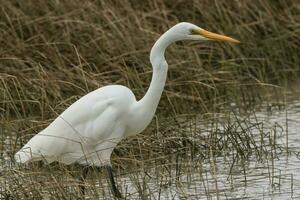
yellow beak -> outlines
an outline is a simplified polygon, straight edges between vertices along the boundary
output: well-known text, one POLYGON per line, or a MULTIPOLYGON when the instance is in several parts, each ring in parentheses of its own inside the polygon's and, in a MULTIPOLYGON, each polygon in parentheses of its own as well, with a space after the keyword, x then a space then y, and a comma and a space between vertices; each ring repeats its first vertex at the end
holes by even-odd
POLYGON ((237 40, 230 37, 214 33, 207 31, 203 29, 194 29, 193 32, 195 34, 197 34, 209 39, 213 40, 229 42, 235 43, 239 43, 241 42, 237 40))

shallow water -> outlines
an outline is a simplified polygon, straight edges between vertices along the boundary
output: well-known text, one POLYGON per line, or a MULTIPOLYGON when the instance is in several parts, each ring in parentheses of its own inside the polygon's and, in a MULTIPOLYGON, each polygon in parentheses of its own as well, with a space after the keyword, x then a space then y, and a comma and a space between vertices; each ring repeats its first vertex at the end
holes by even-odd
MULTIPOLYGON (((224 157, 217 157, 213 163, 210 159, 205 163, 196 164, 194 163, 186 163, 183 171, 188 172, 180 174, 177 181, 174 180, 176 175, 175 171, 170 172, 174 178, 163 180, 154 175, 155 178, 145 178, 142 174, 138 179, 146 180, 148 189, 151 199, 254 199, 300 199, 300 123, 300 101, 293 101, 288 104, 287 109, 280 111, 277 109, 264 109, 246 117, 254 122, 258 122, 264 125, 264 131, 271 135, 276 136, 275 141, 280 148, 274 148, 270 147, 267 151, 277 151, 269 157, 260 161, 250 157, 245 163, 232 165, 232 159, 224 159, 224 157)), ((137 194, 137 189, 133 183, 132 178, 125 177, 119 178, 119 182, 126 191, 131 194, 129 197, 134 198, 139 198, 133 194, 137 194)), ((259 135, 257 130, 253 130, 254 134, 259 135)), ((155 170, 149 173, 155 174, 155 170)))
MULTIPOLYGON (((122 187, 122 193, 126 195, 127 199, 140 199, 141 190, 145 193, 146 199, 172 199, 176 200, 187 199, 289 199, 300 199, 300 132, 300 101, 293 101, 288 103, 287 109, 280 110, 267 105, 260 110, 246 116, 234 115, 240 119, 246 118, 251 121, 263 125, 263 131, 271 136, 280 148, 270 147, 266 150, 275 152, 260 160, 251 156, 246 161, 234 163, 230 155, 226 157, 222 156, 211 159, 202 159, 190 161, 183 161, 180 172, 173 170, 164 170, 164 167, 160 166, 150 169, 136 169, 135 173, 117 176, 118 185, 122 187)), ((105 178, 96 184, 103 193, 108 194, 109 186, 105 178)), ((211 129, 206 121, 199 121, 201 130, 211 129)), ((3 143, 8 145, 4 148, 9 150, 11 140, 8 136, 3 143)), ((251 131, 260 140, 259 128, 255 128, 251 131)), ((223 129, 222 122, 222 114, 220 114, 220 127, 217 129, 223 129)), ((3 153, 5 160, 11 159, 3 153)), ((110 197, 103 195, 103 199, 110 199, 110 197)))

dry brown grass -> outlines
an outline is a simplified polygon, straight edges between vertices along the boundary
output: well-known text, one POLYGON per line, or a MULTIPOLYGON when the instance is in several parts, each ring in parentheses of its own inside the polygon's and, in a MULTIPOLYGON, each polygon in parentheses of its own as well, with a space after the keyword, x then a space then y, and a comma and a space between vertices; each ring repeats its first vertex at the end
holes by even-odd
MULTIPOLYGON (((101 1, 62 1, 58 0, 42 1, 31 0, 27 1, 3 0, 0 4, 0 112, 1 137, 5 138, 14 131, 18 140, 12 142, 10 150, 4 149, 5 145, 1 143, 0 150, 8 152, 8 156, 12 156, 22 143, 47 125, 60 113, 78 98, 99 87, 110 84, 122 84, 131 88, 138 98, 142 97, 148 88, 151 77, 151 69, 148 57, 150 48, 158 37, 171 26, 182 21, 191 22, 209 30, 232 36, 242 41, 241 46, 208 42, 179 42, 171 46, 166 53, 169 64, 169 71, 167 83, 157 112, 157 116, 151 127, 145 131, 144 136, 132 138, 120 145, 114 157, 116 167, 135 165, 139 168, 154 162, 154 166, 164 166, 161 161, 170 161, 169 155, 173 155, 172 149, 177 148, 185 152, 199 153, 202 148, 194 148, 190 143, 200 146, 212 140, 189 141, 187 135, 192 136, 191 132, 183 133, 183 127, 172 125, 176 119, 198 113, 218 112, 233 102, 239 107, 256 103, 265 97, 262 93, 268 91, 279 92, 276 85, 283 86, 299 78, 300 28, 299 4, 292 0, 282 1, 263 0, 247 1, 206 0, 198 1, 147 0, 101 1), (173 126, 179 128, 167 134, 161 134, 161 127, 173 126), (160 149, 160 144, 165 149, 160 149), (161 155, 160 159, 154 160, 161 155)), ((203 152, 203 159, 208 158, 211 152, 203 152)), ((56 179, 47 180, 53 184, 56 179)), ((59 191, 57 197, 65 192, 59 191)), ((37 191, 37 187, 33 187, 32 191, 37 191)), ((46 176, 53 177, 52 172, 46 176)), ((36 167, 37 173, 41 168, 36 167)))

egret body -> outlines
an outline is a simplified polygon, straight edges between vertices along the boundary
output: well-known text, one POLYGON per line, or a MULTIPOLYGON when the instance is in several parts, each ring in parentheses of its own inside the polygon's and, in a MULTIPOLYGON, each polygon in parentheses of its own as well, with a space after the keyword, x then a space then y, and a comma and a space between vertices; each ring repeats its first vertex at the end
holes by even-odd
POLYGON ((166 32, 159 38, 151 49, 150 60, 153 70, 152 80, 149 88, 144 97, 137 101, 135 96, 129 88, 119 85, 112 85, 103 87, 89 93, 79 99, 69 107, 62 113, 46 128, 33 137, 15 156, 16 161, 22 163, 26 163, 30 161, 45 160, 49 163, 56 161, 68 164, 77 163, 89 166, 108 166, 114 193, 118 198, 120 194, 116 187, 112 176, 110 158, 113 150, 122 139, 142 132, 152 120, 159 102, 165 83, 167 75, 168 65, 165 59, 164 54, 167 47, 172 43, 181 40, 214 40, 238 43, 238 41, 229 37, 209 32, 197 26, 190 23, 183 22, 175 25, 166 32))

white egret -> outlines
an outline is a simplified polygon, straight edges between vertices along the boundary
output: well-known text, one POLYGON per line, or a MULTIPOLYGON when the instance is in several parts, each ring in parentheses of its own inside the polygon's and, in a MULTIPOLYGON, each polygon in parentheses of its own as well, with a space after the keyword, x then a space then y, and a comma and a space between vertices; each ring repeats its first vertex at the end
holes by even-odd
POLYGON ((162 35, 156 42, 151 50, 150 59, 153 69, 153 73, 150 86, 144 97, 137 101, 134 95, 130 89, 124 86, 118 85, 111 85, 100 88, 87 94, 75 102, 62 113, 46 128, 33 137, 15 156, 16 161, 22 163, 26 163, 30 161, 45 160, 49 163, 56 161, 67 164, 76 163, 89 166, 106 166, 111 182, 113 194, 117 197, 122 197, 115 184, 112 172, 110 158, 113 150, 122 139, 142 132, 148 125, 151 121, 155 113, 166 81, 168 66, 164 56, 166 48, 172 43, 181 40, 213 40, 239 43, 239 41, 229 37, 210 32, 190 23, 183 22, 175 25, 162 35))

